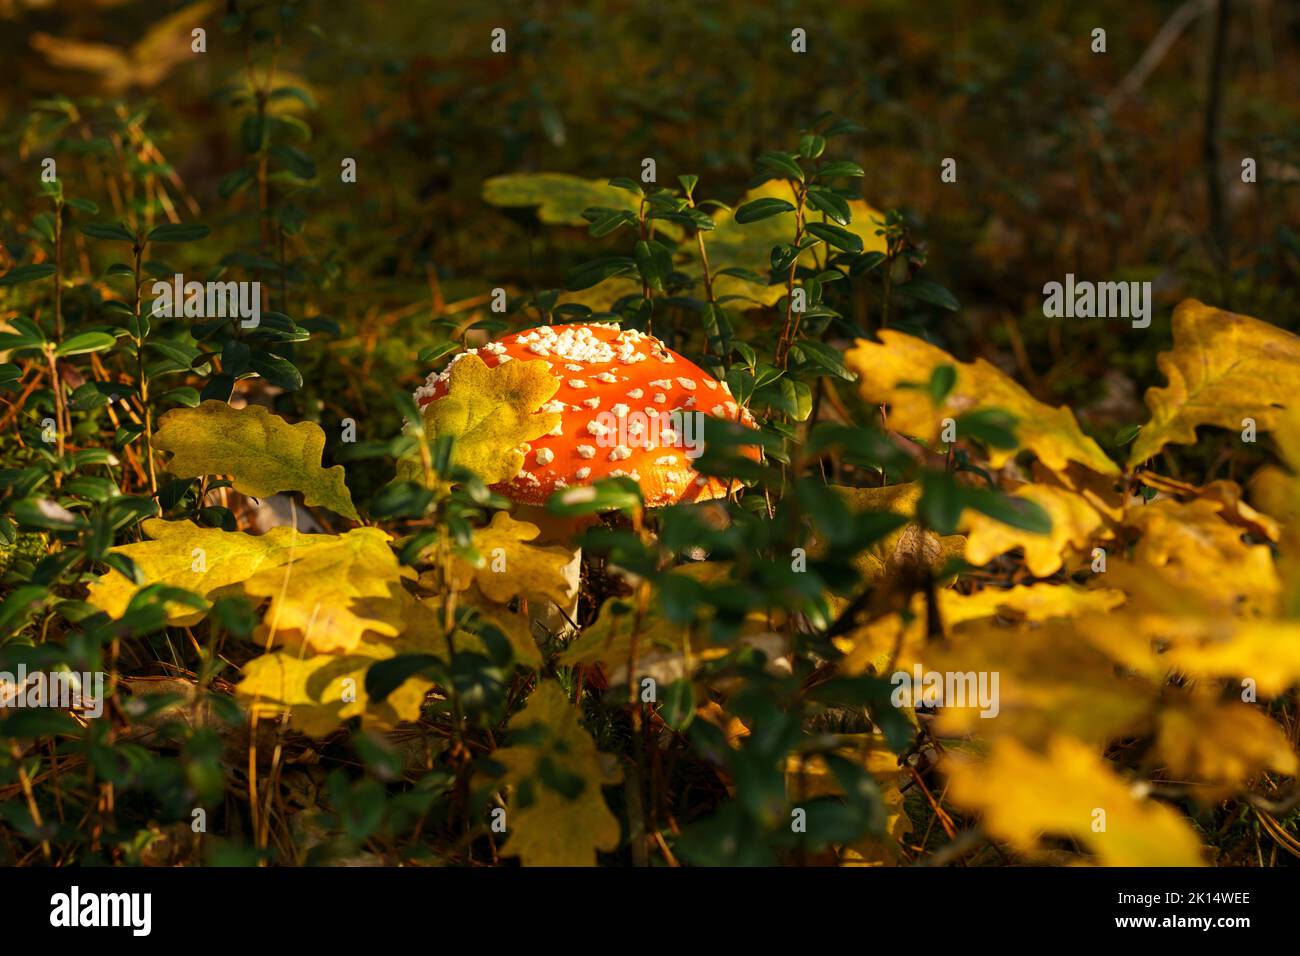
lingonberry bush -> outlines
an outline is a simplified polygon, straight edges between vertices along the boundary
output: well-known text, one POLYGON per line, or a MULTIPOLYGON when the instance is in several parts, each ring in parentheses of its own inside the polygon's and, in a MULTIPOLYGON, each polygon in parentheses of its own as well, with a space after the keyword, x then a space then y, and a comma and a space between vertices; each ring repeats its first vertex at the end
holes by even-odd
MULTIPOLYGON (((474 208, 531 234, 500 252, 511 278, 471 277, 465 299, 448 303, 438 262, 456 240, 376 226, 385 204, 347 210, 375 143, 334 155, 313 139, 330 108, 301 72, 321 32, 298 7, 234 4, 219 25, 202 3, 155 26, 162 52, 124 60, 112 94, 35 100, 4 139, 21 144, 25 195, 5 216, 0 298, 3 420, 0 786, 5 863, 208 863, 855 864, 1055 862, 1185 866, 1297 856, 1297 691, 1300 668, 1300 339, 1276 323, 1219 308, 1209 292, 1177 302, 1142 414, 1108 430, 1055 399, 1010 321, 1020 375, 961 346, 964 307, 935 269, 916 217, 870 205, 872 168, 855 160, 864 126, 815 109, 747 152, 749 178, 667 170, 667 162, 609 163, 600 177, 538 171, 511 149, 496 165, 525 171, 475 175, 474 208), (168 159, 169 126, 134 89, 221 42, 230 82, 212 82, 222 165, 194 190, 168 159), (415 306, 369 308, 427 239, 415 306)), ((1065 315, 1151 321, 1141 282, 1074 283, 1057 288, 1065 315)), ((554 105, 538 92, 543 133, 564 137, 554 105)))

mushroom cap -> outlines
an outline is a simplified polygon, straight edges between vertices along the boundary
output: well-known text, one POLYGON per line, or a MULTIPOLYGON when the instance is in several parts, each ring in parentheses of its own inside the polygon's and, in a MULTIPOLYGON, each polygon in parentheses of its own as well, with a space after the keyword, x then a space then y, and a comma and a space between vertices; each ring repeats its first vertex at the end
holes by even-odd
POLYGON ((414 396, 421 408, 446 394, 450 367, 462 356, 475 353, 490 368, 511 360, 547 362, 560 387, 540 411, 562 413, 556 430, 527 444, 524 468, 513 478, 492 488, 517 503, 542 504, 558 489, 590 484, 604 478, 626 476, 638 482, 647 507, 726 497, 728 483, 698 473, 691 465, 702 449, 703 415, 738 422, 756 428, 752 415, 736 403, 727 386, 650 335, 598 323, 535 327, 458 354, 442 372, 432 374, 414 396))

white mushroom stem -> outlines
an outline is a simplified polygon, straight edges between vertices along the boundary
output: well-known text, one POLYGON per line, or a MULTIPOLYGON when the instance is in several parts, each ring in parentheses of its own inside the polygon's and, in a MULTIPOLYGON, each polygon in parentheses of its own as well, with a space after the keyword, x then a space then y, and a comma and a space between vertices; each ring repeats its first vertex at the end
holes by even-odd
POLYGON ((540 528, 541 534, 533 543, 540 545, 561 545, 572 550, 571 560, 562 568, 566 584, 573 596, 568 607, 560 608, 550 602, 529 602, 529 624, 540 624, 549 633, 565 633, 576 623, 578 612, 582 550, 572 543, 590 522, 556 516, 538 506, 517 503, 514 514, 518 520, 530 522, 540 528))

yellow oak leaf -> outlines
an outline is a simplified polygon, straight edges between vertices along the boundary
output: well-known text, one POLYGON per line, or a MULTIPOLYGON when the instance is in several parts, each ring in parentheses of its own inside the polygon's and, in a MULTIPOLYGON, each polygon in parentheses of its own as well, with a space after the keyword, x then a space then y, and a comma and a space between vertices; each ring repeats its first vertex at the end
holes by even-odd
POLYGON ((1276 696, 1300 681, 1300 620, 1260 615, 1242 594, 1239 577, 1229 573, 1196 575, 1172 563, 1164 566, 1117 561, 1111 564, 1106 574, 1106 582, 1127 595, 1125 606, 1107 613, 1079 617, 1076 632, 1131 672, 1162 681, 1172 670, 1199 680, 1250 680, 1262 696, 1276 696))
MULTIPOLYGON (((541 651, 533 634, 532 622, 528 614, 512 612, 503 606, 491 603, 471 588, 460 595, 460 602, 475 608, 476 615, 476 627, 478 622, 494 625, 510 643, 516 662, 539 669, 543 662, 541 651)), ((460 637, 457 637, 457 646, 460 650, 460 637)))
POLYGON ((1073 618, 1085 613, 1107 613, 1125 602, 1123 591, 1109 588, 1085 588, 1070 584, 1039 583, 1034 585, 1018 585, 1008 588, 987 587, 971 594, 964 594, 948 589, 938 592, 940 614, 945 626, 951 629, 969 621, 999 616, 1011 616, 1030 623, 1038 623, 1056 617, 1073 618))
POLYGON ((1100 746, 1121 735, 1140 731, 1150 724, 1159 687, 1139 677, 1118 675, 1112 659, 1083 637, 1068 619, 1054 618, 1032 628, 1005 627, 988 620, 970 622, 954 630, 945 644, 928 643, 920 655, 922 672, 962 676, 961 686, 954 680, 954 698, 942 700, 943 707, 933 727, 943 735, 1009 736, 1038 745, 1059 732, 1100 746))
MULTIPOLYGON (((133 560, 147 583, 183 588, 210 600, 238 592, 242 583, 260 571, 271 568, 334 540, 334 536, 301 534, 288 527, 276 527, 259 536, 196 526, 192 522, 147 519, 140 527, 150 540, 118 546, 112 550, 133 560)), ((88 601, 114 618, 121 618, 139 586, 115 569, 90 583, 88 601)), ((168 623, 179 626, 192 626, 205 615, 186 605, 168 603, 168 623)))
MULTIPOLYGON (((750 223, 737 223, 731 210, 717 210, 710 213, 716 227, 703 235, 716 297, 739 296, 772 306, 785 294, 784 283, 759 284, 734 275, 719 275, 723 269, 740 268, 755 271, 768 278, 771 249, 777 244, 793 242, 795 230, 795 211, 789 211, 750 223)), ((885 237, 876 234, 883 215, 862 200, 848 200, 851 222, 844 228, 863 239, 863 252, 885 252, 885 237)), ((750 190, 737 202, 736 207, 759 198, 782 199, 794 205, 796 200, 791 182, 774 178, 750 190)), ((679 266, 685 274, 702 278, 702 264, 694 244, 684 245, 679 266)), ((805 250, 800 257, 800 263, 811 267, 815 261, 825 261, 824 248, 805 250)), ((813 212, 805 217, 810 221, 820 220, 820 214, 813 212)))
POLYGON ((1281 416, 1278 429, 1274 437, 1281 457, 1287 467, 1265 466, 1251 480, 1253 494, 1264 509, 1288 525, 1300 521, 1300 403, 1287 409, 1281 416))
MULTIPOLYGON (((770 254, 773 246, 794 241, 795 212, 789 211, 752 223, 736 223, 732 209, 710 210, 715 228, 702 233, 715 297, 735 296, 772 306, 785 294, 784 283, 754 282, 740 276, 722 273, 729 268, 752 270, 765 279, 770 277, 770 254)), ((538 205, 541 221, 586 225, 580 211, 591 205, 635 211, 638 200, 633 194, 598 182, 551 174, 530 174, 523 176, 496 177, 485 182, 484 197, 498 205, 538 205), (605 197, 604 189, 623 195, 605 197)), ((560 302, 584 304, 598 311, 608 310, 622 295, 640 295, 643 287, 636 278, 617 276, 605 280, 590 289, 562 294, 560 302)), ((864 252, 885 252, 885 238, 877 233, 883 215, 863 200, 847 200, 851 221, 844 228, 862 239, 864 252)), ((747 191, 735 206, 760 198, 782 198, 794 205, 796 198, 789 180, 769 180, 747 191)), ((675 259, 677 269, 702 283, 703 267, 695 242, 681 244, 675 259)), ((811 268, 826 261, 824 247, 813 247, 800 254, 800 263, 811 268)), ((674 237, 682 235, 678 226, 657 219, 655 230, 674 237)), ((806 209, 807 221, 820 221, 821 214, 806 209)))
MULTIPOLYGON (((940 536, 913 522, 888 535, 855 557, 852 563, 866 581, 877 581, 895 572, 913 569, 938 570, 952 558, 960 555, 965 539, 959 535, 940 536)), ((919 481, 904 484, 874 488, 851 488, 834 486, 834 490, 842 497, 854 512, 886 511, 914 518, 916 505, 922 495, 919 481)))
MULTIPOLYGON (((690 629, 670 622, 655 611, 649 609, 642 619, 637 639, 638 668, 643 676, 651 677, 661 684, 689 676, 697 665, 725 655, 730 648, 712 643, 702 628, 690 629)), ((616 685, 626 681, 636 623, 635 607, 631 601, 613 598, 603 604, 596 621, 587 627, 560 655, 559 662, 565 666, 602 664, 609 670, 611 683, 616 685)))
POLYGON ((264 619, 281 642, 300 643, 317 652, 347 652, 358 646, 367 630, 379 636, 397 636, 403 625, 402 577, 414 577, 412 570, 402 567, 388 545, 390 537, 378 528, 358 528, 319 543, 278 566, 259 571, 244 582, 244 590, 252 596, 272 599, 264 619))
POLYGON ((476 565, 460 555, 453 558, 451 584, 458 590, 464 590, 473 581, 487 598, 499 604, 507 603, 517 596, 540 597, 567 609, 578 591, 576 578, 566 571, 577 557, 576 552, 562 546, 545 547, 528 544, 541 533, 537 525, 524 521, 517 521, 505 512, 496 512, 489 526, 473 531, 473 546, 480 558, 476 565))
POLYGON ((1276 542, 1280 536, 1280 528, 1277 521, 1247 504, 1243 497, 1240 485, 1231 480, 1216 480, 1204 486, 1197 486, 1148 471, 1142 471, 1135 477, 1145 486, 1181 499, 1200 498, 1220 503, 1219 513, 1223 520, 1243 528, 1258 538, 1276 542))
MULTIPOLYGON (((506 174, 488 178, 482 184, 482 198, 490 204, 503 207, 535 207, 541 223, 587 227, 590 222, 581 215, 587 208, 598 207, 636 212, 640 204, 640 198, 632 192, 609 184, 608 180, 600 179, 593 180, 562 173, 540 172, 506 174)), ((656 231, 672 236, 681 236, 681 228, 658 219, 655 223, 656 231)))
POLYGON ((1011 526, 969 509, 963 515, 962 528, 967 534, 965 545, 965 558, 974 565, 983 565, 999 555, 1016 548, 1023 548, 1026 567, 1035 577, 1044 578, 1055 574, 1063 565, 1063 554, 1088 548, 1094 539, 1101 534, 1104 524, 1102 516, 1081 496, 1061 488, 1037 484, 1027 484, 1015 489, 1013 496, 1033 501, 1044 509, 1051 519, 1051 532, 1042 534, 1011 526))
POLYGON ((1032 397, 1024 388, 983 358, 971 363, 960 362, 941 349, 918 338, 888 329, 881 331, 879 343, 861 339, 844 355, 847 366, 858 373, 861 396, 871 403, 889 403, 888 427, 931 443, 941 434, 943 419, 986 409, 998 409, 1016 417, 1017 449, 989 448, 989 459, 994 468, 1000 468, 1020 449, 1031 449, 1048 468, 1060 473, 1073 461, 1101 474, 1116 474, 1119 469, 1081 429, 1067 406, 1054 409, 1032 397), (935 406, 926 385, 935 369, 947 365, 956 371, 956 381, 942 401, 935 406))
POLYGON ((306 505, 318 505, 354 520, 360 520, 344 480, 344 469, 340 464, 327 469, 320 467, 326 437, 319 426, 309 421, 291 425, 262 406, 250 405, 237 410, 224 402, 209 400, 194 408, 176 408, 163 415, 153 439, 155 447, 174 453, 168 469, 178 477, 189 478, 215 474, 230 474, 236 491, 254 497, 264 497, 278 492, 302 491, 306 505))
POLYGON ((1281 418, 1275 437, 1281 456, 1288 467, 1264 466, 1251 479, 1251 496, 1267 511, 1283 522, 1283 529, 1276 539, 1279 547, 1278 573, 1283 583, 1283 591, 1281 613, 1288 618, 1300 618, 1300 403, 1288 409, 1281 418))
POLYGON ((562 688, 553 681, 541 681, 523 710, 510 721, 510 732, 525 739, 492 753, 492 759, 506 767, 505 782, 510 791, 504 856, 518 856, 524 866, 594 866, 597 851, 615 851, 621 836, 618 821, 606 806, 600 787, 621 783, 622 775, 613 756, 600 753, 580 722, 582 711, 570 703, 562 688))
POLYGON ((1139 795, 1128 781, 1121 777, 1087 745, 1063 735, 1050 739, 1043 753, 1036 753, 1012 739, 997 739, 986 762, 952 759, 946 763, 950 776, 949 797, 954 803, 982 813, 985 829, 992 835, 1027 853, 1037 849, 1043 836, 1069 837, 1081 843, 1105 866, 1204 866, 1201 844, 1189 824, 1171 808, 1139 795))
POLYGON ((310 736, 321 737, 331 732, 352 717, 361 716, 363 725, 387 731, 401 721, 413 721, 419 718, 424 699, 433 686, 432 682, 418 675, 409 677, 381 702, 370 700, 365 689, 365 673, 376 662, 393 657, 399 650, 388 641, 359 640, 347 654, 308 654, 302 657, 297 651, 282 651, 253 658, 243 666, 244 679, 236 686, 236 694, 260 717, 274 717, 288 710, 291 725, 310 736))
MULTIPOLYGON (((1069 618, 1091 613, 1106 613, 1125 602, 1124 592, 1112 589, 1086 589, 1073 585, 1040 584, 1020 585, 1008 589, 986 588, 969 596, 946 588, 937 592, 941 621, 948 631, 979 621, 1001 616, 1029 623, 1039 623, 1056 618, 1069 618)), ((846 655, 838 664, 840 672, 848 676, 870 673, 881 675, 902 671, 911 671, 915 664, 926 658, 926 612, 924 595, 918 594, 911 599, 908 615, 892 612, 862 624, 848 633, 833 639, 834 645, 846 655)), ((1094 657, 1094 663, 1100 666, 1100 658, 1094 657)))
MULTIPOLYGON (((423 427, 430 442, 441 436, 453 437, 452 463, 468 469, 490 484, 512 479, 523 467, 526 443, 550 432, 560 420, 560 414, 538 411, 558 389, 560 382, 545 361, 512 361, 490 368, 476 354, 464 353, 450 369, 446 394, 423 407, 423 427)), ((399 477, 419 480, 422 474, 418 462, 407 459, 399 465, 399 477)))
POLYGON ((1158 720, 1157 751, 1175 777, 1219 785, 1206 796, 1222 795, 1223 789, 1242 784, 1265 769, 1294 777, 1297 771, 1297 758, 1282 728, 1258 709, 1239 701, 1222 701, 1204 693, 1162 707, 1158 720))
MULTIPOLYGON (((1225 614, 1271 613, 1276 609, 1281 586, 1269 547, 1263 544, 1249 544, 1244 541, 1242 528, 1228 522, 1221 515, 1224 505, 1208 499, 1199 499, 1184 503, 1168 499, 1159 499, 1148 504, 1129 507, 1123 524, 1140 532, 1141 537, 1133 551, 1132 563, 1163 569, 1163 583, 1206 595, 1221 595, 1220 611, 1225 614)), ((1142 581, 1129 581, 1134 585, 1141 587, 1142 581)))
MULTIPOLYGON (((396 600, 397 608, 392 620, 399 622, 400 633, 395 638, 382 638, 399 653, 430 655, 438 658, 446 665, 450 660, 450 650, 445 634, 445 604, 436 597, 417 597, 399 588, 396 600)), ((490 619, 504 632, 504 626, 488 614, 481 612, 468 619, 459 619, 453 634, 456 652, 468 651, 488 655, 488 650, 480 634, 483 624, 490 619)), ((381 639, 377 633, 368 632, 363 640, 370 641, 381 639)))
MULTIPOLYGON (((401 632, 394 638, 368 630, 354 646, 342 653, 313 653, 301 640, 284 642, 285 632, 276 632, 277 643, 287 643, 287 648, 255 658, 244 666, 245 679, 236 690, 261 715, 277 715, 288 710, 291 724, 312 736, 323 736, 351 717, 360 715, 364 725, 389 730, 399 721, 417 720, 426 694, 435 687, 430 678, 417 674, 408 677, 381 702, 370 699, 365 691, 364 673, 374 664, 400 655, 428 655, 448 664, 449 650, 443 628, 443 606, 435 599, 420 599, 400 588, 394 597, 391 618, 401 632)), ((455 650, 489 653, 477 631, 481 618, 457 628, 454 637, 455 650)), ((254 632, 255 643, 266 644, 273 635, 265 624, 254 632)))
POLYGON ((1127 595, 1126 605, 1114 615, 1124 617, 1129 639, 1136 641, 1167 640, 1184 635, 1191 636, 1208 635, 1226 637, 1241 619, 1242 601, 1239 588, 1230 580, 1223 584, 1211 579, 1203 581, 1199 587, 1196 579, 1175 566, 1159 566, 1116 560, 1110 563, 1105 577, 1107 584, 1127 595))
POLYGON ((1053 471, 1043 466, 1041 462, 1036 461, 1032 463, 1032 479, 1034 483, 1061 487, 1082 497, 1094 510, 1114 522, 1121 521, 1129 497, 1124 479, 1116 474, 1103 475, 1092 471, 1075 462, 1060 471, 1053 471))
MULTIPOLYGON (((596 621, 584 629, 559 657, 559 663, 564 666, 604 664, 611 685, 626 683, 634 630, 637 637, 637 664, 640 677, 651 677, 661 686, 691 675, 699 664, 725 656, 735 646, 715 643, 709 638, 707 626, 688 627, 669 621, 655 605, 647 608, 638 630, 635 604, 629 599, 610 598, 601 608, 596 621)), ((786 638, 774 632, 773 622, 765 611, 753 610, 747 614, 738 643, 756 647, 771 660, 786 651, 786 638)), ((726 573, 726 566, 710 562, 697 562, 674 569, 671 573, 706 583, 726 573)))
POLYGON ((1162 657, 1171 666, 1193 677, 1251 680, 1261 696, 1276 696, 1295 686, 1300 686, 1300 620, 1251 620, 1231 623, 1228 636, 1192 634, 1173 640, 1162 657))
MULTIPOLYGON (((881 735, 841 735, 836 753, 861 765, 875 779, 887 814, 882 837, 867 837, 853 844, 841 846, 831 852, 830 862, 845 866, 892 866, 899 862, 901 841, 914 828, 904 809, 904 796, 900 788, 903 772, 899 767, 897 755, 890 751, 881 735)), ((826 796, 843 795, 842 787, 821 755, 812 755, 802 762, 798 755, 787 755, 785 765, 787 797, 792 802, 826 796)))
POLYGON ((1143 678, 1154 687, 1164 685, 1173 667, 1160 653, 1161 645, 1151 638, 1150 618, 1132 609, 1133 595, 1128 596, 1129 603, 1105 613, 1085 613, 1076 618, 1073 633, 1097 649, 1117 665, 1134 675, 1143 678))
POLYGON ((1196 442, 1196 428, 1206 424, 1240 431, 1246 418, 1253 419, 1257 430, 1266 431, 1276 427, 1281 409, 1293 403, 1300 388, 1300 337, 1261 320, 1229 312, 1189 299, 1179 304, 1173 316, 1173 350, 1159 354, 1157 364, 1168 380, 1167 386, 1149 388, 1144 398, 1153 415, 1134 440, 1129 459, 1130 468, 1154 456, 1167 444, 1183 444, 1196 442))

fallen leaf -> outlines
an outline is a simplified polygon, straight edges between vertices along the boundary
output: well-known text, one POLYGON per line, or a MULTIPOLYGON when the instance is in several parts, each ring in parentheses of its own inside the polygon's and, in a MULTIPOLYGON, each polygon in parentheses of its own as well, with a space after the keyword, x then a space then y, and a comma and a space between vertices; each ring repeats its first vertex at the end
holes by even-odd
POLYGON ((1080 635, 1069 619, 1055 618, 1033 627, 1004 627, 989 620, 969 622, 953 631, 945 644, 929 644, 920 655, 923 672, 962 676, 964 683, 958 688, 965 698, 944 700, 934 731, 945 736, 976 734, 985 737, 1009 736, 1037 746, 1059 732, 1100 747, 1123 734, 1139 732, 1149 725, 1158 694, 1158 686, 1146 679, 1118 674, 1112 659, 1080 635))
POLYGON ((244 581, 244 590, 255 597, 272 599, 264 619, 280 642, 302 643, 315 652, 349 652, 359 644, 367 631, 380 636, 395 636, 402 631, 404 602, 401 597, 401 578, 414 576, 414 572, 401 566, 389 546, 390 537, 378 528, 356 528, 294 556, 293 560, 258 572, 244 581))
POLYGON ((884 675, 900 670, 909 671, 922 657, 926 643, 927 629, 924 595, 917 594, 912 596, 907 614, 896 611, 883 614, 856 627, 848 633, 833 639, 833 643, 846 656, 839 661, 838 669, 845 677, 866 674, 884 675))
POLYGON ((291 425, 262 406, 250 405, 238 410, 221 401, 208 400, 194 408, 176 408, 163 415, 153 441, 157 448, 175 453, 168 467, 174 476, 189 478, 217 474, 230 474, 236 491, 258 498, 286 491, 302 491, 306 505, 321 505, 354 521, 360 520, 344 480, 344 468, 338 464, 328 469, 320 467, 326 437, 319 426, 309 421, 291 425))
POLYGON ((363 725, 389 731, 400 721, 413 721, 419 718, 424 699, 433 686, 432 682, 418 675, 409 677, 382 702, 372 702, 365 692, 365 673, 374 663, 394 656, 398 649, 389 642, 368 640, 359 642, 346 654, 311 654, 303 656, 294 651, 281 651, 255 657, 243 666, 244 679, 236 686, 236 694, 248 703, 250 711, 262 717, 274 717, 288 710, 291 725, 310 736, 323 737, 352 717, 361 716, 363 725))
POLYGON ((1048 468, 1060 473, 1073 461, 1101 474, 1117 474, 1118 468, 1080 428, 1068 407, 1053 408, 1033 398, 1022 386, 982 358, 972 363, 960 362, 939 348, 913 336, 887 329, 879 332, 880 342, 861 339, 845 355, 846 364, 859 375, 859 390, 866 402, 889 404, 888 424, 891 429, 932 443, 940 436, 944 419, 986 409, 998 409, 1016 417, 1016 449, 989 448, 989 460, 994 468, 1000 468, 1021 449, 1031 449, 1048 468), (937 407, 925 387, 935 369, 946 365, 955 368, 957 381, 937 407))
POLYGON ((1101 534, 1104 524, 1102 517, 1083 497, 1067 490, 1046 485, 1028 484, 1015 489, 1012 496, 1033 501, 1044 509, 1051 519, 1051 530, 1046 535, 1011 526, 969 509, 963 515, 961 530, 966 531, 965 556, 972 565, 984 565, 997 556, 1016 548, 1023 548, 1026 568, 1037 578, 1050 577, 1062 568, 1064 555, 1086 549, 1101 534))
POLYGON ((1219 514, 1224 520, 1240 527, 1259 538, 1275 542, 1280 538, 1280 526, 1273 518, 1254 509, 1243 499, 1241 487, 1235 482, 1228 480, 1216 480, 1202 487, 1143 470, 1136 477, 1143 485, 1157 491, 1182 499, 1202 498, 1220 504, 1219 514))
POLYGON ((1283 528, 1276 539, 1278 543, 1277 571, 1283 586, 1280 613, 1287 617, 1300 619, 1300 404, 1286 411, 1274 436, 1282 458, 1288 467, 1265 466, 1254 475, 1251 482, 1252 495, 1264 509, 1282 521, 1283 528))
POLYGON ((1222 701, 1207 695, 1199 694, 1162 707, 1158 720, 1157 752, 1175 777, 1216 785, 1205 795, 1210 799, 1223 795, 1265 770, 1272 770, 1282 775, 1296 776, 1297 758, 1282 728, 1259 709, 1238 701, 1222 701))
POLYGON ((951 759, 947 765, 950 776, 949 798, 955 803, 983 813, 984 826, 991 835, 1027 852, 1037 849, 1044 834, 1076 839, 1107 866, 1204 866, 1199 839, 1181 816, 1168 807, 1140 795, 1086 744, 1061 735, 1050 740, 1044 753, 1036 753, 1011 738, 995 741, 986 763, 951 759))
MULTIPOLYGON (((738 296, 772 306, 786 293, 784 280, 775 284, 755 283, 739 276, 718 274, 729 268, 741 268, 753 271, 770 281, 770 254, 774 245, 793 242, 795 231, 795 212, 788 211, 752 223, 736 223, 733 210, 717 210, 710 213, 716 227, 703 233, 715 297, 738 296)), ((844 228, 863 239, 863 252, 885 252, 884 236, 876 234, 884 215, 861 200, 848 200, 851 222, 844 228)), ((795 197, 792 186, 787 180, 769 180, 747 192, 736 204, 736 208, 753 200, 767 198, 783 199, 794 205, 795 197)), ((688 275, 697 277, 702 281, 703 271, 697 248, 693 244, 685 246, 678 267, 688 275)), ((825 246, 805 251, 800 256, 800 264, 812 266, 815 261, 825 261, 825 246)), ((818 221, 820 214, 809 211, 809 221, 818 221)))
POLYGON ((534 207, 542 223, 585 227, 590 223, 581 215, 584 210, 595 206, 636 212, 640 200, 634 193, 609 184, 607 180, 593 180, 562 173, 541 172, 509 174, 487 178, 482 184, 482 198, 491 205, 506 207, 534 207))
POLYGON ((1085 613, 1107 613, 1125 602, 1124 592, 1110 588, 1085 588, 1070 584, 1037 583, 1033 585, 1017 585, 1010 588, 986 587, 971 594, 964 594, 948 589, 938 592, 939 607, 942 620, 947 628, 954 628, 966 622, 998 616, 1012 616, 1029 623, 1038 623, 1057 617, 1073 618, 1085 613))
MULTIPOLYGON (((465 467, 490 484, 506 481, 518 474, 523 465, 526 443, 550 432, 560 420, 560 414, 538 411, 559 388, 560 380, 552 374, 546 361, 513 361, 490 368, 476 355, 464 352, 451 366, 446 394, 423 407, 424 431, 430 442, 443 435, 454 438, 451 463, 465 467)), ((420 481, 422 473, 418 460, 407 459, 400 463, 398 477, 420 481)))
POLYGON ((1197 426, 1210 425, 1241 431, 1244 418, 1253 419, 1259 432, 1275 428, 1281 409, 1293 402, 1300 389, 1300 338, 1267 322, 1208 306, 1191 298, 1177 306, 1172 320, 1173 350, 1159 354, 1157 364, 1168 380, 1167 386, 1149 388, 1144 398, 1153 415, 1134 441, 1129 458, 1130 468, 1156 455, 1167 444, 1195 443, 1197 426))
POLYGON ((1270 614, 1276 610, 1281 587, 1269 546, 1244 542, 1242 528, 1228 522, 1221 515, 1224 505, 1212 500, 1200 499, 1185 503, 1162 498, 1147 504, 1128 508, 1123 525, 1142 534, 1132 554, 1133 564, 1163 569, 1163 581, 1174 583, 1181 588, 1219 596, 1219 607, 1222 614, 1270 614))
MULTIPOLYGON (((188 521, 145 520, 140 528, 151 540, 114 547, 113 551, 134 561, 147 583, 187 589, 209 600, 239 592, 242 583, 260 571, 272 568, 336 539, 330 535, 305 535, 286 527, 274 528, 260 536, 200 527, 188 521)), ((140 587, 115 569, 90 583, 88 601, 111 616, 119 619, 140 587)), ((178 626, 191 626, 201 620, 205 614, 186 605, 168 604, 168 623, 178 626)))
POLYGON ((506 604, 518 596, 539 597, 567 609, 576 595, 576 579, 567 570, 575 558, 575 552, 562 546, 545 547, 527 544, 539 536, 540 528, 528 522, 516 520, 504 512, 497 512, 488 527, 473 531, 473 547, 480 557, 477 565, 460 556, 454 556, 452 566, 452 586, 459 590, 466 589, 473 581, 487 598, 499 604, 506 604))
MULTIPOLYGON (((897 865, 900 858, 900 842, 914 828, 904 809, 904 796, 899 786, 905 772, 898 766, 898 756, 888 749, 881 735, 845 735, 836 753, 861 765, 876 781, 886 812, 884 834, 881 838, 867 837, 855 843, 837 848, 834 861, 844 866, 872 866, 897 865)), ((842 788, 823 758, 814 754, 802 763, 797 755, 787 755, 785 767, 787 791, 790 801, 842 794, 842 788)))
POLYGON ((482 622, 493 625, 500 631, 510 644, 517 662, 533 668, 540 668, 543 662, 541 651, 533 634, 533 627, 529 614, 515 613, 500 605, 491 603, 472 588, 460 595, 461 603, 474 607, 478 619, 482 622))
POLYGON ((1292 687, 1300 686, 1300 621, 1257 620, 1233 623, 1227 636, 1189 635, 1173 640, 1162 658, 1172 667, 1194 677, 1251 680, 1261 696, 1271 697, 1280 695, 1292 687))
POLYGON ((541 681, 523 710, 510 721, 510 734, 525 736, 527 740, 493 752, 492 759, 506 767, 505 783, 511 790, 503 855, 519 857, 524 866, 594 866, 597 850, 612 852, 619 845, 620 825, 606 805, 600 787, 621 783, 622 776, 612 756, 600 754, 589 734, 580 725, 581 710, 570 703, 564 691, 554 681, 541 681))
MULTIPOLYGON (((911 570, 939 571, 951 559, 961 555, 965 537, 960 535, 940 536, 914 522, 909 522, 853 556, 851 562, 865 583, 874 583, 911 570)), ((831 486, 854 513, 887 512, 914 519, 922 488, 918 481, 893 485, 873 488, 855 488, 843 486, 831 486)), ((808 553, 810 557, 822 557, 826 552, 826 542, 815 532, 809 540, 808 553)), ((849 602, 845 599, 827 595, 833 613, 838 613, 849 602)))

